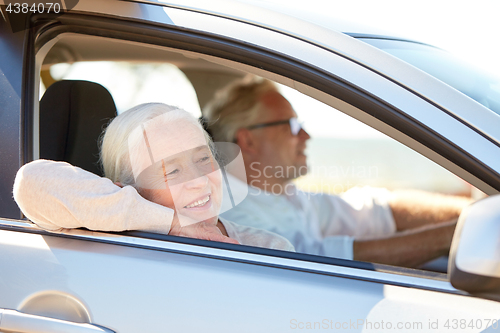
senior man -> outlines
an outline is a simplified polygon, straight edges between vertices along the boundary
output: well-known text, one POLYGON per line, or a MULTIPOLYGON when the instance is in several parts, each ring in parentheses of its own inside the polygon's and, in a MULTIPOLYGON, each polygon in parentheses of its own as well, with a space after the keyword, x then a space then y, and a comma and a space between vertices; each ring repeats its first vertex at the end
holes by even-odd
POLYGON ((464 206, 470 203, 470 199, 440 195, 417 191, 399 191, 391 192, 385 189, 367 188, 354 188, 340 196, 307 193, 297 190, 291 180, 307 173, 306 141, 311 138, 297 121, 297 115, 291 105, 279 92, 275 84, 268 80, 248 76, 231 84, 217 93, 214 99, 202 111, 215 141, 236 142, 241 149, 246 169, 246 179, 240 179, 239 186, 248 186, 248 195, 243 202, 221 216, 242 224, 268 230, 280 234, 292 242, 298 252, 395 265, 414 267, 448 253, 457 218, 464 206))

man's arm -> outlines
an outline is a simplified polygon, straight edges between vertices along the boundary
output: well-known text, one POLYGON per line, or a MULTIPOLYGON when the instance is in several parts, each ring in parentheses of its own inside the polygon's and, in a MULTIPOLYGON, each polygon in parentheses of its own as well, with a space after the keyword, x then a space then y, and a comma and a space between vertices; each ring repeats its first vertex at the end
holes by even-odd
POLYGON ((403 232, 391 237, 373 240, 354 240, 353 251, 354 260, 409 267, 417 267, 422 264, 438 257, 448 254, 456 224, 456 221, 445 222, 434 225, 429 225, 403 232))
POLYGON ((427 192, 415 190, 397 190, 392 192, 391 198, 389 203, 396 225, 397 231, 402 231, 421 227, 421 226, 446 222, 458 218, 463 208, 473 202, 472 198, 461 197, 427 192))

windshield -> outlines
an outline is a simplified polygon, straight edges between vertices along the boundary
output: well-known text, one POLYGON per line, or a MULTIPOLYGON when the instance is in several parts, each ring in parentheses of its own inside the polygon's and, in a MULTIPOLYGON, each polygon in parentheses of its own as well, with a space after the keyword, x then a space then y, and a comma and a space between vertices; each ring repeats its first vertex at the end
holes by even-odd
POLYGON ((458 59, 446 51, 427 45, 408 41, 368 38, 360 38, 361 40, 403 60, 437 78, 465 94, 500 115, 500 78, 480 70, 458 59))

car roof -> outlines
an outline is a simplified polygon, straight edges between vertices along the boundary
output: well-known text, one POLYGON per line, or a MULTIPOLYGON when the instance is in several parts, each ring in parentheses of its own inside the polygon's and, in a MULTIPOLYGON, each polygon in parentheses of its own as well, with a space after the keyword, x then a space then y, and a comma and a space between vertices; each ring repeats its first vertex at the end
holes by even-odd
POLYGON ((300 36, 302 32, 310 30, 313 27, 321 27, 333 31, 341 32, 347 34, 354 34, 373 35, 395 38, 400 38, 405 39, 405 36, 373 26, 367 24, 349 20, 344 17, 336 16, 334 12, 329 11, 327 15, 323 12, 321 8, 310 6, 297 7, 291 2, 286 5, 270 1, 254 0, 213 0, 209 1, 199 0, 129 0, 127 1, 138 3, 154 4, 168 7, 188 10, 227 18, 251 24, 262 26, 282 33, 296 36, 300 36))

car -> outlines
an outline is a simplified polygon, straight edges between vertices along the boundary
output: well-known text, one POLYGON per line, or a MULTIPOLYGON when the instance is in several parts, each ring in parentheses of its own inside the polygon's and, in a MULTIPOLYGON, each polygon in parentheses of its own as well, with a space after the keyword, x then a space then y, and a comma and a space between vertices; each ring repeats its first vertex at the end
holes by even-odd
MULTIPOLYGON (((17 2, 4 1, 0 23, 0 168, 0 330, 10 332, 281 332, 298 330, 393 331, 493 331, 498 329, 500 314, 499 231, 500 150, 499 81, 450 60, 444 51, 422 43, 388 35, 378 36, 363 28, 346 31, 330 29, 259 6, 259 2, 210 1, 82 0, 67 2, 62 12, 48 11, 48 5, 34 7, 17 2), (121 109, 122 102, 91 82, 79 91, 80 111, 68 117, 67 99, 71 92, 66 84, 46 98, 53 79, 51 69, 63 64, 85 64, 85 74, 96 78, 103 73, 96 61, 175 66, 187 79, 201 108, 217 90, 235 79, 250 74, 264 77, 306 95, 310 102, 329 106, 326 112, 344 114, 392 139, 393 144, 440 168, 469 191, 471 186, 488 196, 467 208, 461 215, 450 253, 448 273, 400 267, 135 231, 115 233, 77 229, 49 233, 26 220, 11 196, 15 176, 21 165, 40 158, 62 159, 96 173, 96 141, 104 123, 121 109), (465 70, 471 79, 465 83, 452 74, 465 70), (81 119, 97 118, 90 127, 81 119), (426 62, 415 55, 424 53, 426 62)), ((315 114, 312 125, 326 121, 315 114)), ((127 76, 120 84, 133 80, 127 76)))

